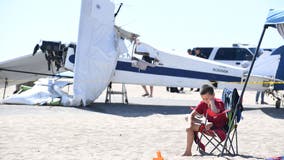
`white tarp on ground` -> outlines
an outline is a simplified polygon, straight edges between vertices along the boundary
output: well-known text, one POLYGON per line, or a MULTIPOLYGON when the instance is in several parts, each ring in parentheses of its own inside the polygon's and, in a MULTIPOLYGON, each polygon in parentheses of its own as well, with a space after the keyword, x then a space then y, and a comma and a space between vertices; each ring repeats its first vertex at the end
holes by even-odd
POLYGON ((108 0, 82 0, 80 22, 79 29, 78 42, 76 56, 75 60, 74 77, 74 94, 73 105, 78 105, 82 102, 84 106, 88 104, 93 102, 102 92, 106 88, 109 83, 114 71, 117 62, 118 54, 116 50, 116 46, 118 45, 118 40, 115 34, 114 21, 114 4, 108 0))
POLYGON ((56 81, 55 79, 51 78, 42 78, 40 79, 34 83, 35 85, 30 89, 19 94, 15 94, 6 98, 5 99, 1 101, 1 103, 12 104, 21 104, 36 105, 40 105, 50 103, 55 98, 60 98, 62 93, 62 91, 60 91, 60 87, 61 88, 68 84, 68 82, 66 81, 56 81))

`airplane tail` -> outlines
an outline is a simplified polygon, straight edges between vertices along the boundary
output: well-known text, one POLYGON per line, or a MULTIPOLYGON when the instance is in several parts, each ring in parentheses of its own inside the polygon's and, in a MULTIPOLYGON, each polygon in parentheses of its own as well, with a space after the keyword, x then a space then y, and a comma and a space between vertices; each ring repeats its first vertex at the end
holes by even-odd
MULTIPOLYGON (((276 71, 275 78, 280 80, 283 81, 284 81, 284 45, 280 47, 275 50, 271 55, 280 55, 279 62, 278 66, 276 71)), ((282 84, 275 84, 274 87, 275 90, 284 90, 284 83, 282 84)))
MULTIPOLYGON (((271 52, 265 52, 256 60, 252 73, 253 75, 257 75, 261 76, 268 77, 277 81, 284 81, 284 45, 271 52)), ((284 84, 275 83, 274 88, 276 90, 283 90, 284 88, 284 84)))

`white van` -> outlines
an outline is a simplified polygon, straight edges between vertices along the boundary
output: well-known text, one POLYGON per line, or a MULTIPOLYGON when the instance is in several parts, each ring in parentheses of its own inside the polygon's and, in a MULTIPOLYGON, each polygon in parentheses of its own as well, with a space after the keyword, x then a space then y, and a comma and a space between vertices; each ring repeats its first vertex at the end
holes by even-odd
MULTIPOLYGON (((219 62, 244 68, 246 68, 250 66, 254 53, 256 49, 255 47, 249 47, 251 48, 239 46, 234 46, 236 47, 198 47, 196 48, 200 48, 201 52, 207 59, 212 60, 219 62)), ((257 56, 261 55, 262 51, 260 51, 261 53, 257 56)), ((193 51, 195 49, 194 47, 193 51)))

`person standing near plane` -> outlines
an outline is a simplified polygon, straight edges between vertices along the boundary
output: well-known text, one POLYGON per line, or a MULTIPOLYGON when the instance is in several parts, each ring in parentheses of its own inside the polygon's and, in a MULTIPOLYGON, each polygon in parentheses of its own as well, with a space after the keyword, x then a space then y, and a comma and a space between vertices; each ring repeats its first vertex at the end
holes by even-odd
POLYGON ((194 55, 191 49, 188 49, 187 51, 188 55, 194 55))
MULTIPOLYGON (((190 55, 194 56, 192 50, 190 49, 187 50, 188 55, 190 55)), ((182 86, 179 91, 179 93, 184 93, 184 88, 182 86)), ((192 89, 194 88, 190 88, 190 91, 194 90, 192 89)))
MULTIPOLYGON (((195 48, 194 50, 195 56, 202 58, 208 59, 207 58, 204 54, 203 55, 200 48, 195 48)), ((201 91, 200 90, 200 88, 198 88, 194 91, 197 92, 201 91)))
MULTIPOLYGON (((143 90, 144 88, 145 94, 141 95, 144 97, 149 96, 149 97, 153 97, 153 86, 150 86, 150 95, 145 85, 142 85, 143 90)), ((154 59, 150 57, 150 56, 145 54, 144 56, 143 54, 142 60, 143 60, 149 63, 152 63, 154 59)))
POLYGON ((259 96, 261 96, 261 104, 266 104, 268 103, 264 102, 264 91, 257 91, 256 96, 256 104, 258 104, 259 96))
POLYGON ((153 86, 150 86, 150 95, 145 85, 142 85, 143 90, 144 88, 145 94, 141 95, 144 97, 149 96, 150 98, 153 97, 153 86))

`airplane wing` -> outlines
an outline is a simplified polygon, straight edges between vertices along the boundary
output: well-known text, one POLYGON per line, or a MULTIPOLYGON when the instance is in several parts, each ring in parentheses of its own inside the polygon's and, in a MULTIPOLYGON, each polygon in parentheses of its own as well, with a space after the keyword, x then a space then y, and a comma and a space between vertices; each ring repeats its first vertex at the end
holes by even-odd
POLYGON ((262 88, 269 89, 279 90, 283 90, 283 88, 284 80, 273 77, 264 76, 260 75, 251 75, 250 79, 248 83, 253 85, 257 87, 258 84, 258 89, 262 87, 262 88))
POLYGON ((7 85, 13 85, 27 82, 32 81, 34 81, 42 77, 51 76, 64 71, 66 70, 61 67, 57 72, 55 65, 52 63, 49 71, 48 69, 48 65, 46 60, 45 55, 43 52, 39 52, 34 55, 34 57, 31 53, 31 55, 27 55, 10 60, 4 61, 5 62, 0 62, 0 88, 4 87, 7 81, 7 85))

